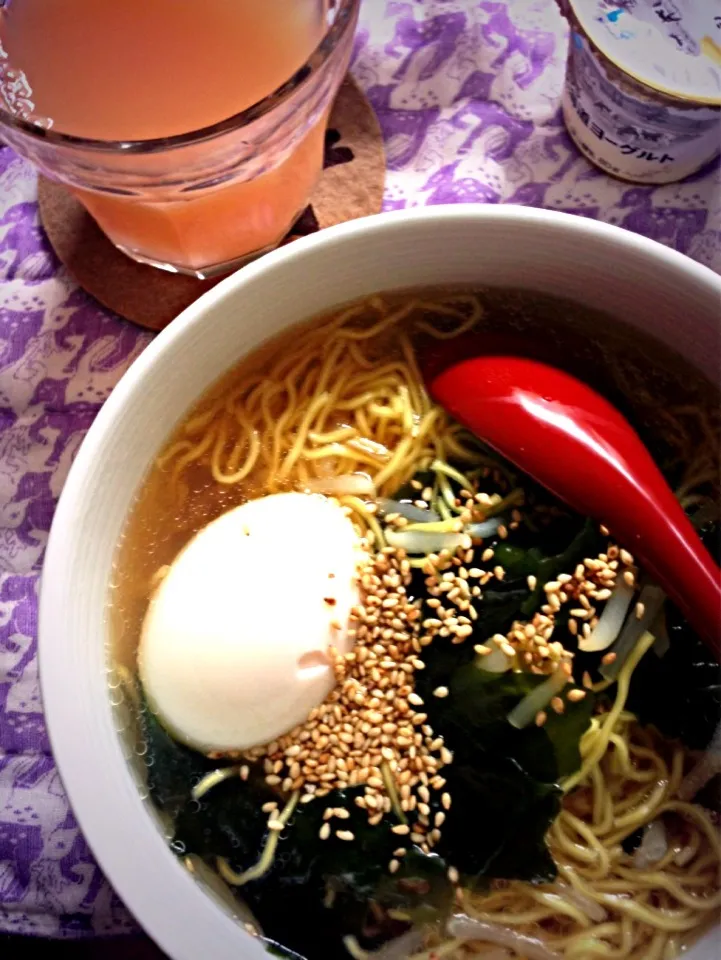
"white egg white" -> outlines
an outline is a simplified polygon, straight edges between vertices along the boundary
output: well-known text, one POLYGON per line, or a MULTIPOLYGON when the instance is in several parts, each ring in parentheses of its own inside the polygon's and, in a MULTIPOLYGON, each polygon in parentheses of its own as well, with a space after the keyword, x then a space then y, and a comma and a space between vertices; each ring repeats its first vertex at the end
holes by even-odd
POLYGON ((149 704, 173 735, 189 745, 206 752, 243 750, 269 742, 305 720, 312 708, 324 700, 336 682, 327 649, 333 645, 343 654, 353 647, 348 632, 349 613, 358 600, 357 570, 362 557, 361 542, 338 503, 316 494, 280 493, 253 500, 226 513, 198 532, 176 558, 154 594, 143 623, 138 659, 140 676, 149 704))

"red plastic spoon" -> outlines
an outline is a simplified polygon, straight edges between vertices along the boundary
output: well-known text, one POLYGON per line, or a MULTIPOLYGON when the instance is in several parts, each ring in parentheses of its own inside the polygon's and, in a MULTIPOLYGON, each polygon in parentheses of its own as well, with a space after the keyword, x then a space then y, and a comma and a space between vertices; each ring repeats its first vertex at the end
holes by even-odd
POLYGON ((607 525, 675 602, 697 632, 704 638, 717 659, 721 659, 721 574, 638 435, 616 408, 583 382, 554 367, 526 357, 499 354, 478 356, 458 363, 428 378, 430 393, 454 418, 573 508, 607 525))

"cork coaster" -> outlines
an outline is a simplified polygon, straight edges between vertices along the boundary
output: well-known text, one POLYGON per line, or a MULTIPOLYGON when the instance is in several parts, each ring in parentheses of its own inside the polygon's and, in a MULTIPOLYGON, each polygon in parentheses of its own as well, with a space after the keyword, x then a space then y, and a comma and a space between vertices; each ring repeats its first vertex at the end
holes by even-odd
MULTIPOLYGON (((201 280, 160 270, 138 263, 116 250, 78 200, 61 185, 40 176, 38 194, 41 222, 56 253, 78 284, 105 306, 131 321, 152 330, 161 330, 180 312, 220 279, 201 280)), ((306 209, 282 243, 288 242, 323 228, 380 211, 384 186, 385 162, 381 130, 370 103, 351 78, 346 78, 335 101, 326 135, 324 170, 306 209)))

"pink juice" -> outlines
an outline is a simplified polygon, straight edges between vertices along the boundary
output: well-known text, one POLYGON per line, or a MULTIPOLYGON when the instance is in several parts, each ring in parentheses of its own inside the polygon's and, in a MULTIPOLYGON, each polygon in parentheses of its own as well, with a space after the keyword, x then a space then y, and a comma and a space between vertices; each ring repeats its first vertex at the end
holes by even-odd
MULTIPOLYGON (((200 3, 189 0, 11 0, 0 12, 0 40, 9 66, 23 73, 33 116, 53 131, 102 140, 142 140, 188 133, 233 116, 274 91, 305 63, 326 31, 326 0, 204 0, 200 3)), ((112 240, 125 249, 157 261, 196 267, 227 262, 277 242, 304 206, 321 168, 326 111, 283 158, 269 156, 254 179, 234 180, 189 196, 125 198, 79 188, 75 191, 112 240)), ((205 148, 212 155, 212 141, 205 148)))

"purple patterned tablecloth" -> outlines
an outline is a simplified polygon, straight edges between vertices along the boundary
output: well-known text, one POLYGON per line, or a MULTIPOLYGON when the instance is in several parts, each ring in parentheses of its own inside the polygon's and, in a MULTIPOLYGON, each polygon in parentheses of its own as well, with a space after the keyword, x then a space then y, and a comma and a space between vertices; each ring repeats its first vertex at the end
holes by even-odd
MULTIPOLYGON (((75 823, 51 756, 38 689, 36 645, 38 579, 53 511, 74 455, 96 413, 122 374, 151 338, 99 306, 72 282, 56 259, 38 224, 35 174, 6 147, 0 150, 0 931, 66 937, 133 931, 134 923, 102 875, 75 823)), ((375 107, 383 129, 388 161, 385 209, 392 210, 423 204, 463 202, 530 204, 604 220, 647 235, 721 271, 721 179, 719 163, 683 183, 655 188, 612 181, 581 157, 564 130, 559 107, 567 45, 567 27, 549 0, 364 0, 353 70, 375 107)))

